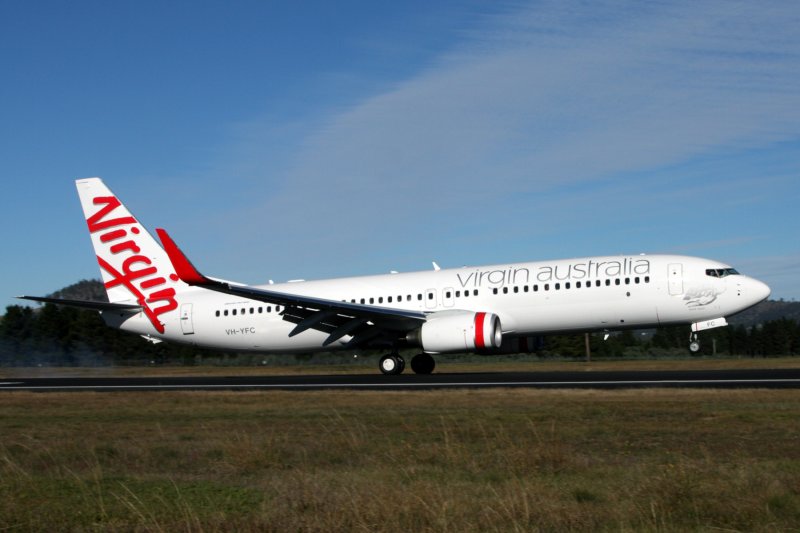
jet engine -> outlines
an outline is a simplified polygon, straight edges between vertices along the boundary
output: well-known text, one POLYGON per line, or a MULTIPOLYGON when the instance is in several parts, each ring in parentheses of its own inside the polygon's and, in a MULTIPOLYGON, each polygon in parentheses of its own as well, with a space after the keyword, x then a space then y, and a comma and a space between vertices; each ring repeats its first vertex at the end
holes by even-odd
POLYGON ((421 346, 424 351, 430 353, 437 353, 467 351, 492 350, 502 346, 502 332, 499 317, 493 313, 483 312, 457 311, 443 311, 430 315, 422 327, 408 334, 407 339, 410 343, 421 346))

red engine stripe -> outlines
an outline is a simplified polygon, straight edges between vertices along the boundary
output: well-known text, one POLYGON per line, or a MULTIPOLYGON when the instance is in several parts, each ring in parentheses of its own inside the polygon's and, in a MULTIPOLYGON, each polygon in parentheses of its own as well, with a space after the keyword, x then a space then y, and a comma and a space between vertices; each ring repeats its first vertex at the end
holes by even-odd
POLYGON ((485 349, 484 328, 485 312, 480 312, 475 315, 475 347, 479 349, 485 349))

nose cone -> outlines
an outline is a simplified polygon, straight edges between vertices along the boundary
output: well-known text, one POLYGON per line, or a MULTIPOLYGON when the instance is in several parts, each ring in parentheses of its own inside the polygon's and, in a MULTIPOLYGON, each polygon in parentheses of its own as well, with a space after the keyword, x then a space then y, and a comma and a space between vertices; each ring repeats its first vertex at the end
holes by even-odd
POLYGON ((755 303, 760 302, 764 300, 770 296, 771 292, 770 287, 766 284, 758 280, 750 278, 747 289, 748 295, 752 297, 755 303))

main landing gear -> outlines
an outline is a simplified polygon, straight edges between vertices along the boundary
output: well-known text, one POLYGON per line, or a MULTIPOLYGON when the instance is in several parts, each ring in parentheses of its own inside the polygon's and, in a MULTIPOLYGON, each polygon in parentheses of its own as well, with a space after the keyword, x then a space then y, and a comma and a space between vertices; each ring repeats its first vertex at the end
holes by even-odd
MULTIPOLYGON (((399 354, 388 354, 381 357, 379 364, 379 368, 382 373, 386 375, 397 375, 402 373, 405 367, 405 361, 399 354)), ((429 354, 421 353, 414 356, 411 361, 411 367, 414 372, 418 374, 431 374, 435 367, 435 360, 429 354)))
POLYGON ((384 375, 396 375, 402 373, 405 367, 405 361, 399 354, 389 354, 382 357, 379 361, 379 368, 384 375))

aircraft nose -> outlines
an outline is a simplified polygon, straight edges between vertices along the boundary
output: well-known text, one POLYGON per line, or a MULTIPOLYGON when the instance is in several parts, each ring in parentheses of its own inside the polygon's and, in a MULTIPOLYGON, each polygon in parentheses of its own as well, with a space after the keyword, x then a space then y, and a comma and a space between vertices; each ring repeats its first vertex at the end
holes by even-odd
POLYGON ((748 288, 748 293, 751 294, 755 301, 759 302, 764 300, 770 296, 771 292, 770 287, 766 284, 758 280, 751 278, 748 288))

